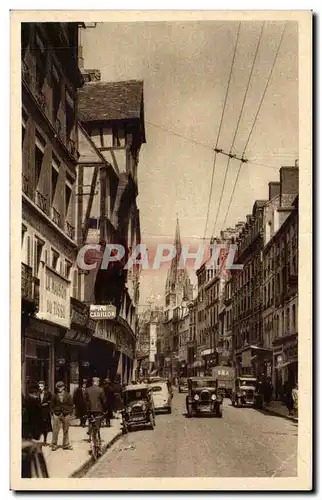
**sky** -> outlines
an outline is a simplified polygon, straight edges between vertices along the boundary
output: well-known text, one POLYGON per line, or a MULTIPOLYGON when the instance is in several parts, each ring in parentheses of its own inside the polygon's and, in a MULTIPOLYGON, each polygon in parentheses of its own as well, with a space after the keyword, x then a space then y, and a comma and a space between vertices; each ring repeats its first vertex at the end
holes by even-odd
MULTIPOLYGON (((144 80, 144 95, 146 142, 141 148, 138 176, 139 194, 137 200, 140 216, 142 240, 153 252, 157 243, 169 243, 173 241, 177 216, 183 242, 194 248, 203 241, 214 160, 214 146, 239 156, 242 154, 254 121, 269 76, 284 27, 284 22, 265 22, 252 76, 237 133, 236 129, 262 26, 262 22, 250 21, 241 24, 229 91, 221 129, 220 125, 239 23, 235 21, 194 21, 190 22, 99 23, 95 28, 82 30, 81 38, 85 68, 100 69, 102 81, 118 81, 134 79, 144 80)), ((244 156, 250 161, 242 165, 229 211, 227 212, 240 163, 232 159, 226 174, 227 157, 218 154, 215 163, 213 188, 211 193, 209 219, 206 230, 206 238, 218 235, 221 229, 235 225, 249 214, 256 199, 268 199, 268 181, 279 181, 279 167, 293 164, 298 157, 298 36, 296 22, 288 22, 272 75, 244 156)), ((142 308, 151 298, 159 304, 163 303, 167 264, 160 269, 141 272, 140 301, 142 308)), ((195 270, 189 266, 190 279, 195 283, 195 270)))

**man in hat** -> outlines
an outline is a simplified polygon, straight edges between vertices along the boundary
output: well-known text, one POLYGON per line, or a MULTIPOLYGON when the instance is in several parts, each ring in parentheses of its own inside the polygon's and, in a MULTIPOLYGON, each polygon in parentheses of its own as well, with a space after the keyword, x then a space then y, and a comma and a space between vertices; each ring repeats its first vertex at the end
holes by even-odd
POLYGON ((51 409, 53 416, 52 450, 55 451, 57 448, 57 443, 60 429, 61 425, 63 429, 63 449, 67 450, 71 450, 72 448, 69 443, 69 431, 70 423, 74 408, 73 403, 72 396, 66 391, 64 382, 60 381, 56 383, 57 392, 52 398, 51 405, 51 409))
MULTIPOLYGON (((106 405, 106 400, 103 388, 100 385, 100 379, 97 377, 92 377, 92 386, 87 389, 85 397, 87 409, 87 413, 90 421, 93 416, 95 419, 95 424, 99 430, 101 426, 101 422, 105 411, 106 405)), ((91 434, 91 427, 89 424, 89 434, 91 434)), ((101 441, 100 434, 99 434, 99 438, 101 441)))
POLYGON ((87 380, 83 379, 81 384, 79 384, 79 386, 75 391, 73 397, 74 403, 76 410, 76 417, 80 419, 80 426, 85 427, 87 418, 86 413, 87 410, 85 396, 87 388, 87 380))

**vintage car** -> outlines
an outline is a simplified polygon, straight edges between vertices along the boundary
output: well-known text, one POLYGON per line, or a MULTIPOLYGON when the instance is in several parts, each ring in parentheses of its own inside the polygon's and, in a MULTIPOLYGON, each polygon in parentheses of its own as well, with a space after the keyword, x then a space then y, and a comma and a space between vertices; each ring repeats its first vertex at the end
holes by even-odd
POLYGON ((208 414, 212 416, 222 417, 222 408, 223 398, 218 392, 218 381, 212 377, 192 377, 188 379, 188 394, 186 397, 186 403, 187 417, 192 417, 193 415, 208 414))
POLYGON ((155 414, 154 405, 149 386, 146 384, 136 384, 125 386, 122 393, 124 407, 122 411, 122 432, 127 433, 135 427, 144 426, 148 426, 153 430, 155 426, 155 414))
POLYGON ((28 440, 22 440, 22 453, 21 470, 22 478, 49 478, 48 470, 44 456, 42 450, 41 444, 28 440))
POLYGON ((257 378, 249 375, 242 375, 244 376, 236 377, 231 397, 232 405, 234 406, 241 407, 245 405, 251 405, 255 407, 261 407, 263 403, 262 396, 256 389, 257 383, 257 378))
POLYGON ((150 388, 154 404, 155 412, 162 411, 167 411, 167 413, 172 413, 172 395, 169 389, 168 382, 160 380, 162 381, 154 382, 149 384, 149 388, 150 388))
POLYGON ((179 378, 178 385, 178 392, 180 393, 184 393, 188 392, 188 385, 187 378, 179 378))

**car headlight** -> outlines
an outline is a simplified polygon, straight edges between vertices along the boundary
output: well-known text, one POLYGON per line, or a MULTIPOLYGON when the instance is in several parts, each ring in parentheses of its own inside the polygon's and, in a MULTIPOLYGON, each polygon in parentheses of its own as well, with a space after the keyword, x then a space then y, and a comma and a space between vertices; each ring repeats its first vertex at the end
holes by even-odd
POLYGON ((214 394, 211 395, 211 400, 215 401, 216 399, 216 395, 214 394))
POLYGON ((246 395, 246 391, 242 390, 241 393, 242 395, 246 395))
POLYGON ((197 401, 199 400, 199 395, 197 394, 194 395, 194 400, 197 401))
POLYGON ((144 403, 142 406, 142 411, 146 411, 147 407, 144 403))

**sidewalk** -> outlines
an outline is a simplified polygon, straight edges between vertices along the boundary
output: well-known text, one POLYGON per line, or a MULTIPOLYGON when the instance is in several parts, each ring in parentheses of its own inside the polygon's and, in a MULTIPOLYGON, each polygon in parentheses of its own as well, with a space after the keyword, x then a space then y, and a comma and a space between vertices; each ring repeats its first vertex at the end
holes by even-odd
MULTIPOLYGON (((70 428, 69 434, 70 440, 73 450, 64 450, 61 448, 62 436, 61 430, 58 442, 59 447, 56 451, 52 451, 50 446, 43 446, 42 449, 46 460, 49 476, 56 478, 82 477, 92 464, 93 460, 90 454, 90 445, 88 441, 87 428, 83 428, 77 425, 79 421, 75 420, 70 428)), ((111 427, 101 427, 102 448, 103 454, 122 434, 120 428, 121 419, 113 419, 111 422, 111 427)), ((51 443, 51 433, 48 436, 48 443, 51 443)))
POLYGON ((272 401, 269 405, 264 405, 263 410, 264 411, 273 415, 279 416, 285 418, 286 418, 295 422, 298 422, 298 417, 294 415, 289 415, 289 412, 285 404, 280 401, 272 401))

